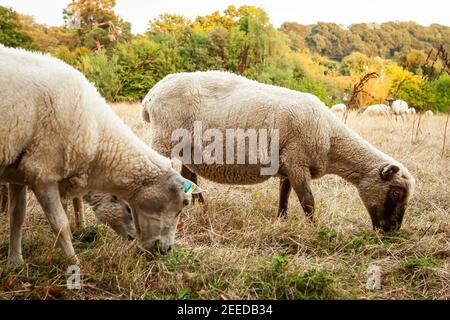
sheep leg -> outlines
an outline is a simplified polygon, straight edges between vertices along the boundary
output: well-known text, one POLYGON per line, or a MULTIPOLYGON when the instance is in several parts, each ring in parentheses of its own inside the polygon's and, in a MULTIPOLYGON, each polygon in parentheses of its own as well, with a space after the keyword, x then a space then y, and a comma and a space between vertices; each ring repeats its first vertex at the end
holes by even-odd
POLYGON ((71 240, 71 234, 69 222, 66 214, 64 211, 61 201, 58 185, 55 183, 52 184, 42 185, 34 185, 32 189, 46 216, 61 248, 67 257, 75 263, 78 263, 78 259, 75 253, 71 240))
POLYGON ((86 226, 84 212, 84 207, 82 198, 76 197, 72 200, 75 215, 76 223, 76 228, 78 229, 87 227, 86 226))
POLYGON ((280 181, 279 203, 278 216, 281 217, 285 217, 287 214, 288 202, 290 193, 292 189, 291 184, 288 178, 281 178, 280 181))
POLYGON ((26 210, 26 186, 24 185, 9 184, 9 205, 10 227, 10 238, 8 254, 8 264, 14 266, 19 265, 23 263, 22 250, 22 226, 25 218, 26 210))
MULTIPOLYGON (((181 174, 184 178, 188 179, 193 182, 193 183, 198 184, 198 179, 197 174, 189 170, 186 166, 182 165, 181 174)), ((205 203, 205 201, 203 196, 201 193, 197 195, 193 195, 194 202, 196 198, 197 199, 199 203, 205 203)))
POLYGON ((291 180, 292 186, 296 193, 306 216, 312 221, 314 220, 314 199, 309 183, 310 180, 309 175, 304 175, 303 177, 289 178, 291 180))
POLYGON ((0 185, 0 213, 7 211, 8 203, 8 194, 7 187, 6 185, 2 185, 1 187, 0 185))

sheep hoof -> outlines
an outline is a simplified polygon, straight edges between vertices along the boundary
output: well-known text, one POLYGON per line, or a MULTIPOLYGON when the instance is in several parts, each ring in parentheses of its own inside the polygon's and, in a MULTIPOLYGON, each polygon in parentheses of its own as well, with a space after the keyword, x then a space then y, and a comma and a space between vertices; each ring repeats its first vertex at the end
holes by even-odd
POLYGON ((12 267, 15 267, 20 266, 24 264, 24 260, 22 256, 23 255, 15 255, 17 256, 12 256, 8 257, 8 265, 12 267))

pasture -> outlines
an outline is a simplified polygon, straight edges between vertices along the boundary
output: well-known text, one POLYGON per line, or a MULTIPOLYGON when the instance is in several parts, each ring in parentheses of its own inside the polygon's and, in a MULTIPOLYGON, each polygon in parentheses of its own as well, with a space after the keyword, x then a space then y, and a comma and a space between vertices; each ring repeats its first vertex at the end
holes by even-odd
MULTIPOLYGON (((417 186, 400 231, 385 236, 372 231, 369 215, 364 208, 354 187, 337 177, 329 176, 314 181, 312 186, 315 197, 317 222, 314 226, 305 218, 294 193, 292 192, 287 219, 276 218, 278 203, 278 179, 271 179, 267 183, 250 186, 218 185, 200 178, 199 185, 207 189, 205 205, 196 204, 184 211, 178 230, 175 248, 167 255, 149 258, 137 250, 134 243, 123 241, 105 226, 95 225, 95 218, 91 210, 87 212, 88 227, 74 234, 74 246, 81 261, 82 290, 71 290, 66 287, 66 268, 68 264, 64 259, 47 222, 33 196, 29 195, 27 216, 24 228, 23 250, 25 265, 11 270, 6 264, 8 247, 8 219, 6 214, 0 214, 0 299, 259 299, 450 299, 450 194, 448 188, 450 177, 450 143, 447 132, 447 145, 443 151, 444 128, 447 115, 417 118, 409 117, 404 121, 383 117, 363 117, 351 112, 347 120, 348 125, 377 147, 402 162, 416 178, 417 186), (374 266, 380 271, 381 289, 367 290, 366 283, 371 274, 367 271, 374 266)), ((142 121, 139 104, 114 104, 113 108, 144 141, 148 141, 148 130, 142 121)))

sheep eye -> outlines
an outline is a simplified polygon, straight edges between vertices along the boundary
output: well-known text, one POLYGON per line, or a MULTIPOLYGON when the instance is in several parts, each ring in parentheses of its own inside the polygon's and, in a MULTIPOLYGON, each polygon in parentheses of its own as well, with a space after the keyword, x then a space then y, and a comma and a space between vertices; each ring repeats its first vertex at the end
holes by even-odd
POLYGON ((398 191, 394 191, 393 194, 394 199, 395 198, 399 198, 400 196, 400 192, 398 191))
POLYGON ((190 204, 188 203, 190 203, 188 199, 184 199, 183 201, 183 205, 186 206, 190 204))

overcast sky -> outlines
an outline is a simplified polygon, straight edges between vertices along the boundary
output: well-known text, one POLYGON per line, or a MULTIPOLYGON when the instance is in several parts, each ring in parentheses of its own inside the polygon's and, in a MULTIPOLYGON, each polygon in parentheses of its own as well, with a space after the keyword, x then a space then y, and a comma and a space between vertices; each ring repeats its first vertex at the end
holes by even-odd
MULTIPOLYGON (((250 0, 244 1, 234 0, 123 0, 117 0, 116 12, 126 20, 132 23, 133 33, 142 33, 147 29, 147 21, 163 13, 177 13, 193 19, 198 15, 205 15, 217 10, 223 11, 228 5, 233 4, 237 7, 244 4, 262 7, 267 11, 273 24, 277 27, 284 21, 294 21, 304 24, 309 24, 319 22, 335 22, 347 25, 359 22, 410 21, 415 21, 423 25, 428 25, 432 23, 438 23, 450 26, 450 0, 348 0, 258 0, 250 0)), ((0 5, 12 7, 19 12, 34 16, 37 22, 53 26, 63 24, 62 11, 71 0, 0 0, 0 5)))

